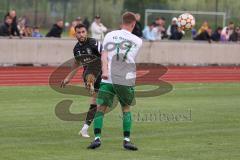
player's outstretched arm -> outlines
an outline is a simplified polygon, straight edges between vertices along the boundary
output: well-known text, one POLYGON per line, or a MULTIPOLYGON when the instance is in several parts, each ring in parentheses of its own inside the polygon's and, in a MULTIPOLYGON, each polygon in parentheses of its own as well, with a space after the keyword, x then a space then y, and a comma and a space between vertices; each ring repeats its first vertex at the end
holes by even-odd
POLYGON ((101 55, 102 67, 102 79, 108 79, 108 75, 109 77, 108 72, 108 52, 104 51, 103 51, 101 55))
POLYGON ((75 60, 72 65, 71 70, 71 71, 61 83, 61 86, 59 87, 63 88, 68 84, 77 72, 78 70, 79 65, 76 60, 75 60))

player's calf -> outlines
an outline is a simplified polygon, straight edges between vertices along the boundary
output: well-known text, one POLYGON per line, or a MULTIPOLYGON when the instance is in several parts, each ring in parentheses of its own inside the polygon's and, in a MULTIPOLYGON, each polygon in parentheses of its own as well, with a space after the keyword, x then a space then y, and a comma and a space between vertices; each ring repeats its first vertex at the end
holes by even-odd
POLYGON ((96 78, 93 74, 89 74, 87 75, 86 76, 86 88, 89 89, 90 93, 93 94, 94 94, 95 90, 94 89, 94 84, 96 80, 96 78))

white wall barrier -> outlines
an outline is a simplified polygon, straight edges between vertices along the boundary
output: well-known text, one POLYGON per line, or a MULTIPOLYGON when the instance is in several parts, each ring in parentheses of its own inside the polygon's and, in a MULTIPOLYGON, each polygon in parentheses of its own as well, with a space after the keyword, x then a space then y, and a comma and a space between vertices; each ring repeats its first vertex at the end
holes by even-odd
MULTIPOLYGON (((213 64, 226 65, 240 65, 240 43, 214 43, 210 44, 206 42, 180 41, 181 42, 169 41, 160 41, 158 42, 144 42, 143 46, 137 59, 137 63, 152 63, 169 65, 209 65, 213 64)), ((73 56, 72 50, 77 40, 69 39, 6 39, 0 38, 0 65, 30 64, 39 65, 58 65, 72 58, 73 56)))

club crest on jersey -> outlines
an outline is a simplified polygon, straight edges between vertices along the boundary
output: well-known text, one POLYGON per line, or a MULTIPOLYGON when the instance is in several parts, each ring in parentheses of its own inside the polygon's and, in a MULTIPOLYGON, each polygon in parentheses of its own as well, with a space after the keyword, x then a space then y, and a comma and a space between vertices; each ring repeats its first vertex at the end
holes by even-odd
POLYGON ((88 54, 92 54, 92 50, 90 48, 86 48, 86 50, 88 54))

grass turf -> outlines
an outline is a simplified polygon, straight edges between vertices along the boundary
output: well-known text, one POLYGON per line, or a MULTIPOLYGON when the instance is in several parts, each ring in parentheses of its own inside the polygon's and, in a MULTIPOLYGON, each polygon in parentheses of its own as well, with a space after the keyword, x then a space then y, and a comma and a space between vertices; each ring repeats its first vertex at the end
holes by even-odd
MULTIPOLYGON (((240 101, 239 97, 240 93, 240 84, 233 83, 205 84, 195 83, 193 84, 174 84, 174 89, 170 93, 158 97, 146 98, 137 98, 137 105, 133 109, 134 120, 132 134, 132 141, 139 147, 139 151, 135 152, 126 151, 122 149, 122 125, 120 115, 120 106, 105 116, 102 141, 102 145, 100 149, 93 151, 85 149, 93 139, 83 139, 77 135, 82 122, 68 122, 60 120, 55 116, 54 110, 57 103, 64 99, 69 99, 74 101, 71 111, 76 113, 88 110, 88 101, 86 97, 67 95, 57 93, 48 87, 39 86, 33 87, 0 87, 0 159, 9 160, 58 160, 62 159, 75 160, 96 160, 94 159, 115 160, 178 160, 237 160, 240 156, 239 150, 240 146, 240 110, 240 101), (150 113, 155 116, 155 118, 150 117, 150 113)), ((91 128, 91 136, 93 136, 91 128)))

